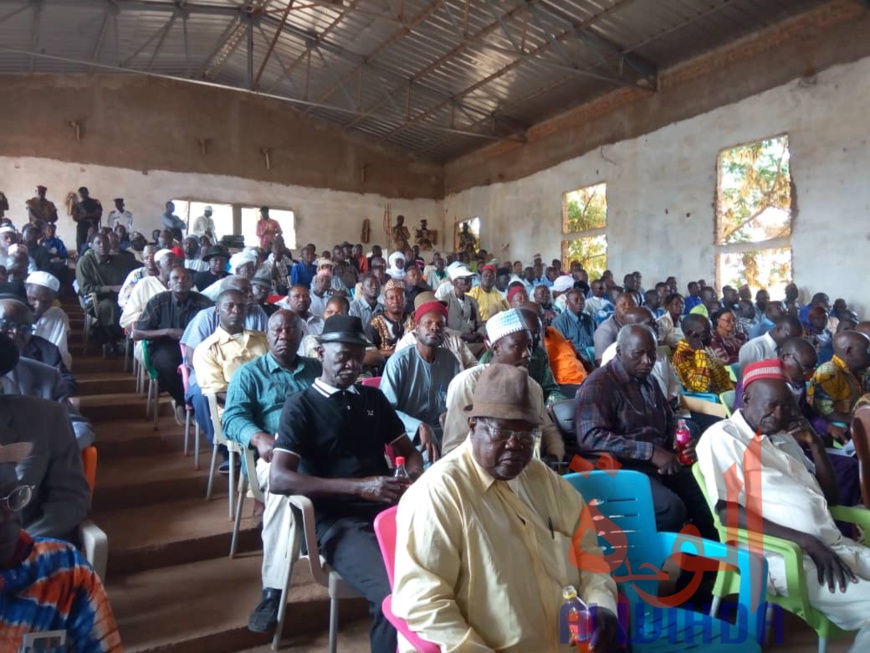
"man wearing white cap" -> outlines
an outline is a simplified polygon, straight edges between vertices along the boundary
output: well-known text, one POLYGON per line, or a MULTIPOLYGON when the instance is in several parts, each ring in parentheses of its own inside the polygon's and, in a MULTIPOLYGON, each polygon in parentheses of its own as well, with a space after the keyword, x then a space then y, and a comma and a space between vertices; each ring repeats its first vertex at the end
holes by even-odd
POLYGON ((521 368, 525 373, 530 401, 542 424, 540 447, 543 451, 543 455, 560 460, 564 457, 565 447, 560 433, 547 414, 542 387, 528 375, 527 370, 531 357, 532 337, 525 320, 517 309, 510 309, 496 314, 486 324, 487 337, 493 350, 492 363, 479 365, 458 374, 448 386, 446 400, 447 414, 444 425, 442 444, 442 451, 445 456, 464 441, 468 433, 465 407, 471 404, 477 383, 485 369, 494 364, 503 364, 521 368))
POLYGON ((72 368, 72 358, 68 349, 69 317, 60 307, 54 305, 60 286, 59 280, 48 272, 38 271, 32 273, 26 278, 25 285, 28 303, 33 310, 36 321, 35 335, 44 338, 58 347, 65 365, 70 369, 72 368))
POLYGON ((452 268, 448 273, 451 281, 452 291, 444 294, 443 299, 446 303, 448 312, 447 325, 448 331, 457 333, 468 346, 474 355, 479 357, 483 350, 483 344, 485 329, 477 301, 468 294, 471 289, 472 272, 465 266, 461 264, 452 268))
MULTIPOLYGON (((251 281, 254 277, 259 263, 256 251, 252 249, 246 249, 233 255, 229 260, 230 274, 243 277, 251 281)), ((211 300, 216 301, 217 297, 223 289, 220 279, 199 292, 211 300)))
POLYGON ((154 262, 158 269, 158 276, 145 276, 135 286, 132 293, 123 310, 120 320, 120 327, 128 330, 132 329, 150 299, 155 296, 168 290, 169 284, 169 276, 172 268, 182 265, 179 259, 170 249, 161 249, 154 254, 154 262))
POLYGON ((213 210, 212 206, 205 206, 203 214, 195 219, 193 224, 192 233, 199 237, 206 236, 214 243, 218 243, 218 238, 216 234, 216 227, 214 219, 212 218, 213 210))

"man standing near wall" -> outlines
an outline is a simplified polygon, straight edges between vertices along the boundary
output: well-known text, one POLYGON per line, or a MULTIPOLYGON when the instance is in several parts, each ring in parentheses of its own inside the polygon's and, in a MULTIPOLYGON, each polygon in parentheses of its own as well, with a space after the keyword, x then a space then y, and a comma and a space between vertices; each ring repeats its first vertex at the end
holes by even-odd
POLYGON ((210 239, 212 243, 217 243, 218 239, 216 235, 216 227, 214 219, 212 218, 213 210, 212 206, 206 206, 203 215, 196 218, 193 224, 192 233, 199 237, 206 236, 210 239))
POLYGON ((282 235, 282 230, 280 224, 275 220, 269 217, 269 207, 265 206, 260 208, 260 216, 257 225, 256 233, 259 240, 260 247, 265 250, 271 250, 273 242, 276 236, 282 235))
POLYGON ((109 214, 107 220, 108 225, 113 229, 120 224, 125 227, 128 232, 132 231, 133 217, 132 213, 125 208, 125 202, 123 198, 115 198, 114 200, 115 208, 109 214))
POLYGON ((37 188, 37 195, 26 202, 29 221, 33 224, 44 223, 48 223, 55 224, 58 218, 56 207, 54 203, 46 199, 47 187, 40 185, 37 188))
POLYGON ((73 220, 77 223, 76 236, 77 251, 82 252, 83 245, 87 242, 89 229, 93 228, 95 233, 99 232, 101 224, 101 220, 103 208, 99 200, 90 197, 89 192, 87 187, 80 187, 78 190, 80 200, 74 204, 72 214, 73 220))
POLYGON ((183 237, 182 230, 186 229, 186 223, 174 213, 175 207, 173 202, 169 201, 165 205, 165 210, 161 217, 161 222, 164 228, 170 231, 174 240, 182 243, 183 237))

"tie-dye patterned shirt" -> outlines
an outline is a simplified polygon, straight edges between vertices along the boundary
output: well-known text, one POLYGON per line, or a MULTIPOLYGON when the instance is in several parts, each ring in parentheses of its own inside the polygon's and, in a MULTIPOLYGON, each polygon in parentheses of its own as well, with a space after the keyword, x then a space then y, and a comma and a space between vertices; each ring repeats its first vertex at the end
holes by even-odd
POLYGON ((67 632, 67 646, 69 650, 96 653, 119 652, 123 650, 114 617, 101 581, 80 552, 67 542, 45 538, 32 538, 22 530, 11 567, 0 571, 0 651, 18 651, 26 633, 62 630, 67 632))

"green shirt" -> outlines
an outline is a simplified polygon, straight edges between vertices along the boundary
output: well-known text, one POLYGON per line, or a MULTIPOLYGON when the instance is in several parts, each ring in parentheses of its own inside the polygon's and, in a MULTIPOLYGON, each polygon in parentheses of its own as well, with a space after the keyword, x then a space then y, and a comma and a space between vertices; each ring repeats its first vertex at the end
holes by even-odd
MULTIPOLYGON (((561 391, 559 386, 556 382, 546 352, 541 346, 533 348, 528 367, 528 375, 541 386, 544 396, 544 400, 547 405, 563 400, 567 398, 561 391)), ((479 360, 480 364, 492 363, 492 349, 485 351, 479 360)))
POLYGON ((313 358, 297 357, 295 369, 288 370, 281 366, 270 352, 240 367, 233 375, 229 384, 222 421, 225 436, 229 439, 249 447, 252 436, 259 432, 277 434, 280 416, 287 397, 308 388, 322 373, 321 363, 313 358))

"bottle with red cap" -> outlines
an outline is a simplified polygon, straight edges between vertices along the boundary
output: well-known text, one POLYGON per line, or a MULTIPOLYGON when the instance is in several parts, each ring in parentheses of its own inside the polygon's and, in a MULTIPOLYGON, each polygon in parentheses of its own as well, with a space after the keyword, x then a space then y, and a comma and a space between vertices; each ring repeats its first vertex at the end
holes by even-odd
POLYGON ((692 435, 684 419, 679 419, 675 432, 675 442, 674 446, 677 453, 678 459, 681 464, 687 466, 691 466, 694 462, 687 452, 687 449, 692 441, 692 435))
POLYGON ((393 475, 395 478, 405 480, 410 483, 411 479, 409 474, 406 469, 405 464, 405 458, 402 456, 397 456, 395 459, 395 467, 393 471, 393 475))

